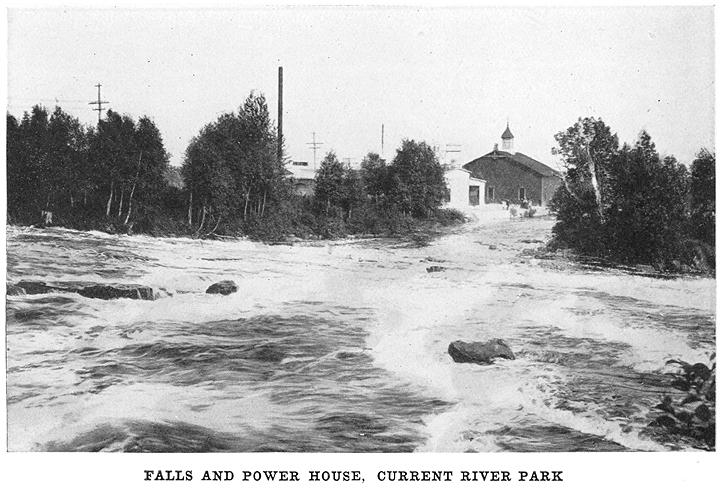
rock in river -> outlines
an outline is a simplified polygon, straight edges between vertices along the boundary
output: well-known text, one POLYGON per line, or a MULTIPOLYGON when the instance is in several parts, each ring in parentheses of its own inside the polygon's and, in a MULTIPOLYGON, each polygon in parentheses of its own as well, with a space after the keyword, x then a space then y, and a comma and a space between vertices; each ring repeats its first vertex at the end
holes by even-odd
POLYGON ((464 363, 491 364, 494 358, 516 359, 513 352, 505 342, 500 339, 493 339, 487 342, 466 342, 458 340, 451 343, 448 348, 448 352, 455 362, 464 363))
POLYGON ((37 281, 29 281, 23 280, 14 285, 9 285, 7 289, 7 295, 21 295, 26 294, 30 295, 50 293, 54 288, 50 286, 46 285, 46 283, 37 281))
POLYGON ((209 287, 206 291, 206 293, 211 294, 217 294, 228 295, 237 292, 238 288, 235 282, 230 280, 225 280, 214 284, 209 287))
POLYGON ((76 293, 88 298, 106 299, 126 298, 148 300, 153 300, 154 296, 152 288, 144 285, 130 284, 99 284, 84 282, 65 282, 49 285, 44 282, 23 280, 14 285, 8 286, 8 295, 20 295, 25 294, 29 295, 42 294, 57 292, 76 293))
POLYGON ((95 285, 85 287, 77 291, 80 295, 88 298, 109 299, 123 298, 147 300, 153 300, 154 296, 153 289, 147 286, 132 284, 116 284, 112 285, 95 285))

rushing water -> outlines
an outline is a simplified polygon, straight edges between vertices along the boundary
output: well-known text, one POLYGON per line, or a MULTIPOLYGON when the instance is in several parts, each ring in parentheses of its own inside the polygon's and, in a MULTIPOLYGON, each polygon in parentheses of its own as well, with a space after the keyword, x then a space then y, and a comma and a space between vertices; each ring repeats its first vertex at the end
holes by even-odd
POLYGON ((529 252, 550 236, 551 220, 533 220, 467 224, 463 230, 419 248, 394 239, 272 246, 244 241, 223 242, 119 236, 54 229, 8 228, 8 283, 31 279, 53 282, 139 283, 152 286, 160 296, 154 301, 88 299, 70 292, 7 297, 7 352, 8 432, 9 450, 211 451, 494 451, 661 450, 687 447, 655 441, 644 432, 666 387, 662 366, 670 358, 704 362, 715 347, 715 280, 706 279, 663 280, 533 258, 529 252), (504 338, 518 358, 488 366, 454 363, 446 352, 449 341, 504 338), (206 295, 207 286, 224 278, 238 282, 239 292, 230 296, 206 295), (443 272, 426 273, 431 264, 447 268, 443 272))

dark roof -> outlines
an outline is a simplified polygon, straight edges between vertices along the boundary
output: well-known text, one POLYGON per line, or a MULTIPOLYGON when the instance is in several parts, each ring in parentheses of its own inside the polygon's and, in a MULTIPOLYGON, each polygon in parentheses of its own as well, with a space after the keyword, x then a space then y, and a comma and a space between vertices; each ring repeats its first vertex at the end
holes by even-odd
POLYGON ((501 159, 503 158, 510 159, 538 174, 545 177, 552 176, 560 177, 560 174, 552 168, 524 154, 519 152, 512 154, 506 151, 494 150, 493 151, 478 158, 464 165, 465 166, 484 158, 493 159, 501 159))
POLYGON ((501 137, 504 140, 511 139, 515 138, 514 137, 509 128, 509 123, 506 128, 501 137))

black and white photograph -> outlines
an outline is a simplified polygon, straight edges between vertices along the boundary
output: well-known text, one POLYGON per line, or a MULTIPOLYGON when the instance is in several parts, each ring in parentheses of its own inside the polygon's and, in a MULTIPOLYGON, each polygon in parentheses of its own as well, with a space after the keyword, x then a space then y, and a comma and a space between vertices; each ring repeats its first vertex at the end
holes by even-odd
MULTIPOLYGON (((716 450, 715 11, 713 6, 500 7, 263 5, 251 8, 17 7, 7 8, 5 215, 5 394, 6 453, 457 453, 478 468, 491 453, 679 453, 660 464, 716 450)), ((433 470, 411 471, 397 463, 365 475, 372 486, 475 480, 433 470)), ((199 481, 202 471, 134 473, 140 487, 154 481, 199 481)), ((530 471, 529 461, 504 482, 553 481, 553 471, 530 471)), ((320 482, 361 483, 343 466, 320 482)), ((256 481, 236 472, 233 483, 256 481)))

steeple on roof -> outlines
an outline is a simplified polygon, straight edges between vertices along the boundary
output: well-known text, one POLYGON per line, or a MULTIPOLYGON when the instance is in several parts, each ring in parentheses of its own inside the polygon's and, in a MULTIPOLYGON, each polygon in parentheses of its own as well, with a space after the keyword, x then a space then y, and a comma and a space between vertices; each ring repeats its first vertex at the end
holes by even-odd
POLYGON ((514 137, 510 130, 509 126, 509 122, 508 121, 507 126, 501 137, 503 140, 514 139, 514 137))

